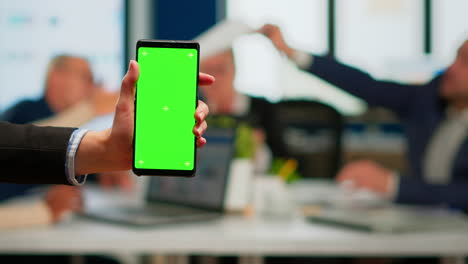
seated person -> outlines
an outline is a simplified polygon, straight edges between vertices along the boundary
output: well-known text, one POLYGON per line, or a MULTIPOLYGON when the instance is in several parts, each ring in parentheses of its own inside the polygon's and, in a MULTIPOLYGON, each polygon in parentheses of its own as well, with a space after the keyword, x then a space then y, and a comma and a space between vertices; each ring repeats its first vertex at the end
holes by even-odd
POLYGON ((363 99, 371 105, 386 107, 398 115, 401 120, 407 140, 408 158, 410 166, 410 175, 404 176, 371 161, 359 161, 348 164, 338 175, 338 182, 348 181, 356 188, 363 188, 372 190, 399 203, 430 205, 446 205, 464 209, 468 208, 468 162, 468 84, 468 41, 465 41, 459 49, 456 59, 443 74, 422 85, 413 85, 377 80, 360 70, 341 64, 333 58, 308 54, 294 49, 287 45, 278 26, 266 25, 258 31, 271 39, 274 45, 305 71, 315 75, 354 95, 363 99))
MULTIPOLYGON (((18 124, 33 123, 37 125, 52 126, 77 127, 82 125, 97 116, 112 113, 118 98, 118 92, 109 92, 95 83, 91 67, 86 59, 78 57, 66 55, 61 55, 53 58, 50 62, 46 77, 44 94, 40 99, 34 100, 24 100, 12 106, 0 115, 0 120, 18 124)), ((105 186, 111 186, 118 185, 128 190, 132 188, 132 182, 127 172, 114 172, 100 175, 97 179, 105 186)), ((0 201, 23 194, 37 185, 0 184, 0 201)))
POLYGON ((210 74, 216 78, 216 82, 209 87, 200 87, 201 93, 204 100, 210 108, 210 113, 215 114, 235 115, 244 119, 247 123, 255 128, 253 132, 253 142, 258 147, 254 156, 257 172, 264 172, 269 167, 271 158, 270 149, 274 154, 276 149, 274 129, 274 125, 269 118, 271 111, 272 103, 262 98, 253 97, 237 92, 234 86, 235 72, 235 67, 232 49, 228 49, 215 54, 201 60, 200 65, 200 71, 210 74), (265 141, 269 149, 263 144, 265 141))
POLYGON ((118 98, 118 92, 109 92, 95 83, 91 68, 88 62, 83 58, 66 55, 61 55, 53 58, 50 63, 46 77, 44 92, 43 96, 36 100, 24 100, 19 102, 8 109, 0 116, 0 120, 18 124, 22 124, 34 122, 39 125, 78 127, 97 116, 112 113, 118 98), (48 122, 44 120, 52 117, 60 117, 55 120, 49 119, 48 122))

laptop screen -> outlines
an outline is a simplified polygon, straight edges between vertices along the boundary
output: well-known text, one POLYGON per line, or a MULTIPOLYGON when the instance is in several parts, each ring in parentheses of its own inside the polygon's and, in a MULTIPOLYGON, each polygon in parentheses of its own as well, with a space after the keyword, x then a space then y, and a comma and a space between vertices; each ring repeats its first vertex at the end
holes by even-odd
POLYGON ((197 150, 197 165, 196 176, 191 178, 167 177, 151 177, 149 189, 147 195, 148 202, 163 202, 199 208, 209 209, 222 211, 223 207, 226 190, 226 183, 230 165, 234 152, 234 142, 236 131, 235 125, 231 125, 227 127, 214 127, 210 122, 210 127, 204 135, 208 143, 202 148, 197 150))

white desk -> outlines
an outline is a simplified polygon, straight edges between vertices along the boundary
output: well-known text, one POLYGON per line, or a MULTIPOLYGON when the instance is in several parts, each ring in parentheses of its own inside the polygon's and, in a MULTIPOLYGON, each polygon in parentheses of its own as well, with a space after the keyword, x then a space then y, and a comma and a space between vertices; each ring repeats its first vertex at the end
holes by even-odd
POLYGON ((168 254, 237 255, 278 255, 295 256, 299 255, 320 256, 433 256, 468 256, 468 230, 445 232, 402 234, 379 234, 365 233, 310 224, 298 218, 287 221, 246 220, 239 217, 225 217, 225 218, 206 223, 177 225, 143 229, 130 228, 96 222, 84 219, 77 219, 52 228, 34 229, 0 232, 0 252, 71 253, 119 253, 148 254, 159 253, 168 254))
POLYGON ((428 232, 397 234, 368 233, 307 223, 301 216, 295 216, 288 220, 268 220, 260 218, 245 219, 239 216, 226 216, 226 217, 208 222, 172 225, 141 229, 109 224, 81 218, 76 218, 54 227, 0 232, 0 253, 43 253, 89 254, 93 253, 137 255, 141 254, 184 255, 200 255, 287 256, 422 256, 461 257, 468 256, 468 230, 448 230, 444 232, 428 232))

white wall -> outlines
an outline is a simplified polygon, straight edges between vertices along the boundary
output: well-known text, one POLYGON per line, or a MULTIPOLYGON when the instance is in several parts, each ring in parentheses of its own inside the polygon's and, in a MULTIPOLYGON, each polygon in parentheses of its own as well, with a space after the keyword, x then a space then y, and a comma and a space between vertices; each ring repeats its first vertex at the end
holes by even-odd
POLYGON ((19 0, 15 1, 7 0, 0 0, 0 87, 1 91, 0 102, 0 110, 25 97, 35 98, 43 95, 45 77, 48 63, 53 56, 64 53, 86 57, 90 62, 97 80, 110 89, 117 89, 120 85, 120 81, 122 77, 124 43, 123 38, 123 0, 82 0, 78 2, 69 0, 19 0))

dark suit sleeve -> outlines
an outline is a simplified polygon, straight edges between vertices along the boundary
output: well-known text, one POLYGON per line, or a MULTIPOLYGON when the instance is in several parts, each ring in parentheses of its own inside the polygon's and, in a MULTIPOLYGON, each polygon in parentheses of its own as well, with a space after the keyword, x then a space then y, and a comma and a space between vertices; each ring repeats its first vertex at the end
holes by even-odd
POLYGON ((396 198, 397 203, 427 205, 446 205, 461 209, 468 209, 468 182, 455 182, 443 185, 429 184, 422 181, 420 179, 408 177, 400 177, 399 189, 396 198))
POLYGON ((31 125, 16 125, 4 122, 0 122, 0 182, 23 183, 60 184, 69 184, 66 178, 65 171, 65 163, 67 146, 71 135, 75 129, 71 128, 45 127, 38 127, 31 125))
POLYGON ((385 107, 401 115, 405 113, 411 105, 417 93, 416 88, 419 86, 406 85, 394 82, 384 81, 380 81, 373 78, 367 73, 352 67, 340 63, 334 59, 326 57, 314 56, 312 65, 306 71, 364 100, 371 105, 380 106, 385 107))
POLYGON ((282 143, 282 131, 279 129, 277 121, 274 117, 276 114, 275 104, 269 102, 263 98, 259 98, 251 97, 250 109, 248 114, 246 117, 246 121, 253 127, 262 129, 266 135, 266 142, 272 152, 273 156, 284 156, 287 152, 282 143))

